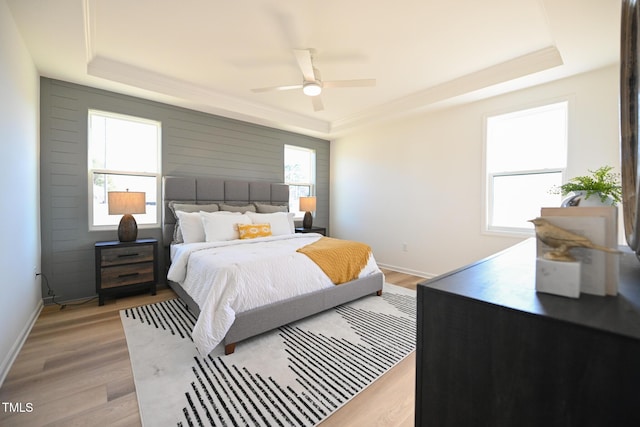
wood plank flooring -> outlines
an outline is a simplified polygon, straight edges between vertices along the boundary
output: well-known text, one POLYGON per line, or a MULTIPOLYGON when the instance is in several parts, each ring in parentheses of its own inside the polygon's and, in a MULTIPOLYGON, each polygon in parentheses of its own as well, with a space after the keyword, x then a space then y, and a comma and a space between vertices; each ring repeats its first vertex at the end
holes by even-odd
MULTIPOLYGON (((4 427, 15 426, 141 426, 129 356, 119 311, 126 308, 172 299, 176 295, 169 289, 160 289, 155 297, 146 294, 107 300, 104 306, 98 306, 96 299, 81 305, 67 305, 63 310, 53 304, 44 308, 13 365, 0 391, 0 402, 21 404, 22 412, 4 410, 5 404, 0 405, 0 425, 4 427), (28 411, 27 403, 31 404, 32 411, 28 411)), ((323 427, 338 426, 414 426, 415 353, 412 354, 321 424, 323 427)), ((388 283, 414 289, 423 278, 383 269, 388 283)))

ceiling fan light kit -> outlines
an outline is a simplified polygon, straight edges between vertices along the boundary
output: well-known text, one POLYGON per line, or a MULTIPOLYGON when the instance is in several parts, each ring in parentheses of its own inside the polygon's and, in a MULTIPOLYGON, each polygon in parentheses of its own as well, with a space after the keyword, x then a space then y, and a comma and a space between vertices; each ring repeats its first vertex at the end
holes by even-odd
POLYGON ((308 82, 303 84, 303 93, 308 96, 315 96, 319 95, 322 91, 322 87, 316 82, 308 82))

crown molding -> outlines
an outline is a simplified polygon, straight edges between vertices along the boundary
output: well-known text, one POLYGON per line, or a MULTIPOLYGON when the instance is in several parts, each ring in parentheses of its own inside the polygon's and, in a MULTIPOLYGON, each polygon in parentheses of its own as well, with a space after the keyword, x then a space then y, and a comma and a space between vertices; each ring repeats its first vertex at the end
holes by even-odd
POLYGON ((175 98, 174 104, 226 117, 319 137, 325 137, 329 134, 330 124, 325 121, 319 120, 250 102, 217 92, 205 87, 170 77, 165 75, 97 55, 87 64, 87 73, 92 76, 101 78, 175 98))
POLYGON ((373 121, 392 119, 429 109, 438 104, 510 81, 563 65, 563 61, 560 53, 555 46, 550 46, 543 49, 497 64, 481 70, 443 83, 374 108, 362 111, 358 114, 332 122, 331 127, 331 134, 339 134, 373 121))
POLYGON ((91 8, 92 0, 82 0, 82 7, 84 30, 84 39, 86 62, 89 63, 93 59, 94 55, 94 49, 93 40, 95 39, 94 34, 96 25, 95 24, 95 16, 93 12, 94 8, 91 8))
MULTIPOLYGON (((226 117, 321 138, 327 138, 345 133, 374 121, 390 120, 428 110, 452 102, 456 99, 468 99, 471 94, 478 94, 484 90, 488 97, 494 93, 486 90, 523 77, 528 76, 563 65, 562 57, 556 47, 551 46, 440 84, 419 92, 332 122, 323 121, 244 100, 214 91, 208 88, 94 54, 90 48, 87 49, 88 54, 94 55, 87 65, 87 73, 92 76, 105 79, 166 96, 172 97, 172 104, 226 117)), ((90 42, 90 30, 85 39, 90 42)))

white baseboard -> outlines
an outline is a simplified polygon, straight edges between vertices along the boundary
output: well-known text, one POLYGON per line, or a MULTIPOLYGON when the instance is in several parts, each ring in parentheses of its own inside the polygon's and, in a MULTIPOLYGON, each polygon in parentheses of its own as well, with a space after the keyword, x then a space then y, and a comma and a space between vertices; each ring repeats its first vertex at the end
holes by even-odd
POLYGON ((437 276, 436 275, 424 272, 404 268, 387 264, 382 263, 378 263, 379 267, 399 272, 425 278, 425 279, 430 279, 437 276))
POLYGON ((0 387, 1 387, 10 369, 18 355, 44 306, 43 302, 40 298, 39 302, 32 313, 28 321, 14 343, 9 352, 2 362, 0 364, 0 387))

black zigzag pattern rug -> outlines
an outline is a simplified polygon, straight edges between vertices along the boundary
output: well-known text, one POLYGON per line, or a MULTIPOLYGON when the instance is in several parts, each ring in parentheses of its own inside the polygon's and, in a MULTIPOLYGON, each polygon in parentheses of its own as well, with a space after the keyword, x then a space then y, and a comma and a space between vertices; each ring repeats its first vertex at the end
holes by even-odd
POLYGON ((192 342, 190 333, 196 320, 179 299, 120 311, 129 349, 143 425, 148 426, 312 426, 318 424, 395 365, 415 349, 416 292, 385 284, 383 296, 371 295, 239 343, 234 354, 225 356, 221 345, 208 356, 200 356, 192 342))

